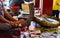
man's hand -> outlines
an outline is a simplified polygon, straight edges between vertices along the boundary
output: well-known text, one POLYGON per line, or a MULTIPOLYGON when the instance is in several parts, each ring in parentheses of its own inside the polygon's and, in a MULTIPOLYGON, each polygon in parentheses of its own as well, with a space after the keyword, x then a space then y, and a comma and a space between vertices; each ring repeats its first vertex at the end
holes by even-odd
POLYGON ((21 19, 17 21, 14 21, 15 26, 23 26, 21 24, 25 22, 25 20, 23 19, 21 19))
POLYGON ((15 27, 19 26, 19 23, 15 21, 15 22, 10 21, 10 25, 15 26, 15 27))
POLYGON ((10 21, 9 24, 13 26, 15 25, 14 22, 10 21))
POLYGON ((10 21, 10 25, 14 26, 18 26, 19 25, 16 21, 14 22, 10 21))
POLYGON ((15 26, 22 26, 20 25, 26 21, 23 19, 20 20, 12 22, 14 21, 10 21, 9 23, 10 25, 15 26))

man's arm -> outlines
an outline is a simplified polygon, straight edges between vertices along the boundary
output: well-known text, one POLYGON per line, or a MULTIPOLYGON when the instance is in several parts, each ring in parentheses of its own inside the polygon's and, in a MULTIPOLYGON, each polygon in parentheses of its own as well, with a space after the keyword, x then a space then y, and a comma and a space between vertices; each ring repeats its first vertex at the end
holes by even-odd
POLYGON ((10 23, 10 21, 5 19, 1 14, 0 16, 0 20, 1 22, 10 23))
POLYGON ((4 14, 6 17, 7 18, 12 21, 18 21, 12 17, 5 9, 2 1, 0 0, 0 1, 2 5, 0 6, 2 6, 2 10, 4 14))
POLYGON ((7 18, 12 21, 18 21, 12 17, 5 9, 3 6, 2 10, 4 14, 6 17, 7 18))
POLYGON ((0 22, 8 23, 9 24, 13 26, 17 25, 13 22, 6 19, 1 15, 0 16, 0 22))

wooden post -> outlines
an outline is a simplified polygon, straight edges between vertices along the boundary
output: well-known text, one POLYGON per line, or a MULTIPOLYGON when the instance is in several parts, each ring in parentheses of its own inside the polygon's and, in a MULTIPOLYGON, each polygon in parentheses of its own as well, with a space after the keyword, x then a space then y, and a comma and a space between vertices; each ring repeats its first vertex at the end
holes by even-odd
POLYGON ((30 4, 29 5, 30 17, 29 15, 31 21, 32 20, 34 19, 34 4, 32 3, 30 4))
POLYGON ((35 4, 31 3, 29 5, 29 12, 30 12, 28 20, 24 23, 21 25, 25 26, 23 25, 28 25, 29 26, 31 21, 34 19, 34 5, 35 4))

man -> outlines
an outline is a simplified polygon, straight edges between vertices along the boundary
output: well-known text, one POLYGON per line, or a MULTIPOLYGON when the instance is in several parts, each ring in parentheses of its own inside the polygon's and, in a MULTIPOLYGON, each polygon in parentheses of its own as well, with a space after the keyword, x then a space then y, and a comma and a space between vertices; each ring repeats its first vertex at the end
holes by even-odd
POLYGON ((2 2, 0 1, 1 2, 0 5, 0 30, 8 30, 12 28, 12 26, 16 26, 20 24, 21 23, 26 22, 23 20, 18 20, 14 19, 9 13, 8 14, 4 7, 2 3, 1 5, 2 2), (4 19, 4 15, 9 19, 8 21, 5 17, 4 19), (2 8, 2 9, 1 10, 1 8, 2 8), (3 14, 3 13, 4 13, 5 14, 3 14))
POLYGON ((55 16, 58 18, 59 18, 59 14, 60 4, 60 0, 53 0, 53 16, 57 15, 55 16))
POLYGON ((0 30, 4 29, 4 30, 10 29, 12 27, 8 24, 7 23, 11 23, 9 21, 4 18, 4 14, 2 12, 1 1, 0 4, 0 30), (2 21, 6 22, 6 23, 2 23, 2 21), (3 26, 4 25, 6 26, 3 26), (6 28, 7 29, 5 29, 5 28, 6 28))

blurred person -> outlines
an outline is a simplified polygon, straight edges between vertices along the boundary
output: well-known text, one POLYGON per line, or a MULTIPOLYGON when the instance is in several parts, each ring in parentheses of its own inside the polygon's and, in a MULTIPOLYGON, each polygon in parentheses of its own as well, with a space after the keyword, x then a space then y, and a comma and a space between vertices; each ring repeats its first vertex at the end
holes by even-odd
POLYGON ((11 9, 15 16, 17 16, 19 13, 20 8, 22 11, 22 3, 24 3, 24 1, 22 0, 10 0, 11 2, 10 3, 10 7, 11 9), (15 9, 16 8, 11 8, 11 7, 15 7, 13 6, 19 7, 15 9))
POLYGON ((55 16, 55 14, 57 18, 59 18, 59 14, 60 8, 60 0, 54 0, 53 5, 53 15, 51 16, 55 16))
POLYGON ((25 20, 21 19, 22 20, 17 20, 12 17, 5 9, 3 5, 3 2, 0 0, 0 30, 9 30, 10 29, 14 26, 19 26, 19 24, 25 22, 25 20), (3 16, 5 15, 7 18, 7 19, 3 16), (9 19, 9 20, 8 21, 8 19, 9 19))
POLYGON ((19 6, 20 8, 21 9, 22 9, 21 4, 24 3, 24 0, 11 0, 10 4, 10 8, 12 6, 19 6))

